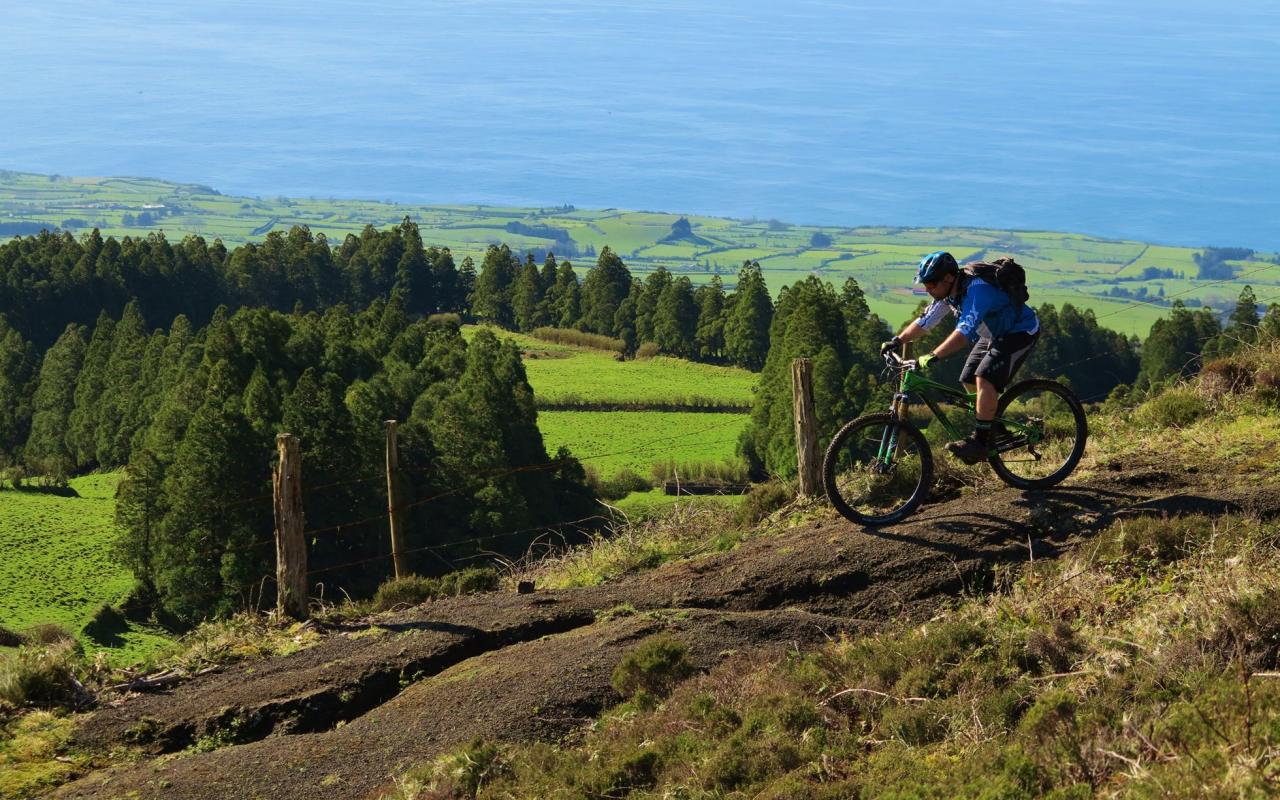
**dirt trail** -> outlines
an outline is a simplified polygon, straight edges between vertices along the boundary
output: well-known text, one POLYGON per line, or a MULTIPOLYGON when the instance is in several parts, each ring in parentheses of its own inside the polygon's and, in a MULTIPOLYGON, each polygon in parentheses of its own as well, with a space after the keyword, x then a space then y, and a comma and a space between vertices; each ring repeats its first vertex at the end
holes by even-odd
POLYGON ((239 744, 95 773, 56 792, 56 797, 250 798, 292 795, 321 798, 376 797, 395 773, 481 735, 510 741, 562 737, 618 700, 608 681, 619 659, 643 637, 665 630, 688 644, 695 663, 708 669, 728 653, 811 646, 838 631, 869 631, 895 618, 926 616, 960 591, 984 589, 997 564, 1053 556, 1123 514, 1248 512, 1273 517, 1280 509, 1275 492, 1200 494, 1186 486, 1185 475, 1154 466, 1126 465, 1083 485, 1036 493, 1007 490, 930 505, 906 523, 871 533, 842 522, 819 522, 748 541, 731 552, 668 565, 594 588, 529 594, 491 594, 440 601, 381 618, 372 626, 337 631, 312 648, 290 656, 234 666, 159 694, 135 697, 91 716, 77 734, 80 746, 105 750, 142 739, 153 753, 184 749, 201 736, 217 735, 239 744), (624 617, 599 616, 622 605, 642 612, 624 617))

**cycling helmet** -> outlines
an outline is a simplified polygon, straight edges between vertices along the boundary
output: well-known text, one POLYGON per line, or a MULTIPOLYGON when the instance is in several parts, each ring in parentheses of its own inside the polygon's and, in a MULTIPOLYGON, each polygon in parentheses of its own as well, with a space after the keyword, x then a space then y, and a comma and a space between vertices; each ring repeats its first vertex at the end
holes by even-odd
POLYGON ((916 284, 939 281, 948 274, 956 273, 960 270, 958 264, 950 253, 945 251, 936 251, 924 257, 919 263, 915 279, 916 284))

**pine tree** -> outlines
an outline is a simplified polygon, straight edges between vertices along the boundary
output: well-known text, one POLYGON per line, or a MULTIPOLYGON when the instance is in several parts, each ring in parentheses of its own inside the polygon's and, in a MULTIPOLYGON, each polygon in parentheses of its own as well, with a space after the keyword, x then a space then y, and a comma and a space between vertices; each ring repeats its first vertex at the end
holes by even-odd
POLYGON ((774 309, 758 262, 746 262, 739 274, 737 288, 728 300, 724 332, 726 355, 731 363, 755 371, 762 369, 770 346, 769 334, 774 309))
POLYGON ((470 317, 475 317, 474 311, 470 309, 478 282, 478 278, 474 262, 470 256, 466 256, 458 273, 456 309, 460 311, 467 310, 470 317))
POLYGON ((470 299, 472 313, 479 319, 509 329, 514 325, 514 312, 512 306, 512 287, 519 270, 518 261, 506 245, 498 246, 491 245, 488 249, 470 299))
POLYGON ((554 285, 548 292, 548 299, 550 307, 549 316, 552 326, 564 328, 577 327, 581 319, 580 286, 572 264, 566 260, 558 266, 554 285))
POLYGON ((97 454, 97 437, 98 407, 107 379, 107 367, 111 352, 116 323, 104 310, 99 316, 87 348, 80 373, 77 378, 72 412, 69 417, 66 441, 74 462, 74 470, 86 469, 95 465, 97 454))
POLYGON ((403 242, 403 251, 397 264, 393 292, 398 292, 408 314, 431 314, 436 308, 438 301, 434 295, 433 272, 417 225, 406 216, 398 229, 403 242))
POLYGON ((460 287, 460 278, 450 250, 446 248, 432 248, 426 250, 431 270, 434 306, 429 310, 433 313, 462 311, 466 304, 466 296, 474 287, 473 285, 464 291, 460 287))
POLYGON ((1226 356, 1258 341, 1259 325, 1259 310, 1256 297, 1251 286, 1245 286, 1240 293, 1236 306, 1228 318, 1226 327, 1220 336, 1215 337, 1205 344, 1202 354, 1205 360, 1226 356))
POLYGON ((161 523, 168 509, 164 490, 165 462, 149 450, 143 449, 133 453, 117 492, 115 522, 121 533, 114 547, 116 559, 141 579, 150 590, 154 591, 155 566, 154 553, 161 523))
POLYGON ((616 336, 615 319, 618 308, 631 292, 631 274, 621 259, 607 246, 601 249, 596 265, 587 274, 581 288, 581 325, 587 331, 610 336, 616 336))
POLYGON ((130 407, 138 391, 147 341, 143 320, 136 302, 130 302, 116 326, 110 354, 106 364, 101 394, 96 405, 95 448, 97 465, 113 467, 127 462, 129 442, 133 432, 127 428, 126 421, 130 407))
POLYGON ((713 275, 709 282, 699 287, 695 292, 695 301, 699 308, 695 339, 695 346, 698 359, 704 361, 719 361, 724 355, 724 314, 726 298, 718 275, 713 275))
POLYGON ((29 435, 32 420, 33 400, 39 363, 34 346, 12 327, 4 315, 0 314, 0 464, 18 460, 29 435))
POLYGON ((77 376, 80 372, 87 347, 82 326, 70 323, 52 347, 45 353, 33 399, 33 412, 31 432, 24 451, 24 459, 30 470, 56 477, 66 477, 74 467, 74 460, 66 442, 69 417, 73 409, 77 376))
POLYGON ((1142 387, 1158 386, 1171 379, 1191 376, 1198 371, 1201 352, 1205 343, 1220 332, 1220 326, 1212 313, 1204 309, 1193 312, 1184 305, 1181 300, 1175 300, 1169 317, 1156 320, 1147 339, 1143 343, 1138 383, 1142 387))
POLYGON ((663 289, 656 306, 653 317, 653 336, 661 351, 683 358, 692 358, 696 353, 694 341, 697 331, 698 311, 689 277, 681 276, 663 289))
POLYGON ((273 388, 262 365, 258 363, 243 393, 243 414, 254 434, 260 440, 266 441, 272 438, 276 422, 280 416, 279 405, 273 388))
POLYGON ((165 608, 183 620, 192 621, 235 610, 266 569, 263 549, 251 547, 258 535, 270 530, 270 504, 237 502, 263 494, 267 486, 270 446, 257 441, 240 411, 244 402, 234 388, 235 369, 227 360, 212 364, 204 400, 190 422, 164 478, 165 505, 169 508, 152 539, 151 557, 155 574, 150 577, 165 608))
POLYGON ((613 329, 615 336, 624 342, 627 353, 633 353, 640 343, 636 328, 638 307, 642 289, 638 282, 633 282, 629 293, 618 306, 614 314, 613 329))
POLYGON ((543 308, 542 304, 541 279, 536 265, 531 257, 522 268, 512 287, 512 307, 516 328, 524 333, 546 324, 546 319, 542 315, 543 308))
POLYGON ((660 266, 646 277, 636 303, 636 320, 635 325, 636 337, 639 342, 656 341, 655 326, 655 313, 664 290, 672 285, 672 276, 664 267, 660 266))
POLYGON ((152 415, 158 406, 166 353, 168 349, 168 336, 163 330, 156 330, 147 339, 137 388, 129 397, 124 410, 124 419, 118 435, 120 452, 131 454, 134 442, 140 442, 142 433, 149 424, 152 415))
POLYGON ((867 401, 867 394, 850 395, 850 387, 866 391, 864 382, 850 379, 850 372, 858 370, 849 342, 846 322, 833 287, 810 276, 781 292, 769 334, 770 345, 752 412, 751 426, 744 438, 744 454, 756 470, 762 469, 770 474, 793 475, 796 469, 791 372, 791 363, 796 358, 805 357, 813 360, 813 383, 818 430, 828 437, 842 422, 853 417, 867 401))

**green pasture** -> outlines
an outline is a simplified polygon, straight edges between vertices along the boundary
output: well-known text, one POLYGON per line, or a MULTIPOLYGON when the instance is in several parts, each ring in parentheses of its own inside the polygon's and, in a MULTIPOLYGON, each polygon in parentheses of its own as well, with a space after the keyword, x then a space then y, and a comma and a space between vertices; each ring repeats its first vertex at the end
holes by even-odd
MULTIPOLYGON (((743 369, 702 364, 666 357, 620 361, 610 352, 559 345, 519 334, 493 329, 500 336, 516 341, 522 349, 526 371, 537 400, 542 403, 560 403, 576 399, 597 402, 633 403, 696 400, 735 406, 750 405, 758 376, 743 369)), ((464 335, 471 336, 476 327, 466 326, 464 335)))
MULTIPOLYGON (((221 239, 229 246, 263 238, 267 232, 303 223, 336 243, 370 225, 386 227, 409 217, 419 224, 425 243, 451 248, 458 262, 468 255, 478 260, 490 243, 503 242, 515 249, 546 248, 552 240, 507 233, 505 225, 517 221, 567 229, 579 249, 610 247, 627 259, 638 276, 665 266, 702 284, 718 273, 730 288, 743 261, 759 260, 772 293, 813 273, 838 286, 851 275, 863 285, 873 309, 892 320, 920 256, 937 249, 948 249, 960 259, 1011 255, 1030 270, 1032 296, 1092 309, 1118 330, 1142 336, 1167 307, 1133 304, 1134 312, 1113 313, 1125 304, 1101 295, 1114 286, 1138 287, 1122 279, 1136 277, 1147 267, 1170 269, 1189 282, 1198 275, 1193 249, 1051 231, 1014 231, 978 228, 825 227, 699 216, 688 216, 694 234, 707 241, 660 244, 680 215, 672 213, 467 205, 414 205, 368 200, 309 198, 256 198, 222 195, 210 187, 141 178, 71 178, 0 171, 0 222, 30 222, 57 227, 68 221, 99 227, 106 236, 142 236, 160 228, 173 240, 190 234, 221 239), (149 225, 137 224, 136 216, 145 210, 162 215, 149 225), (809 247, 815 231, 831 237, 830 245, 809 247), (136 220, 125 226, 126 213, 136 220)), ((1197 287, 1186 295, 1213 303, 1216 310, 1228 310, 1244 284, 1276 286, 1267 296, 1280 294, 1280 268, 1266 263, 1275 254, 1258 254, 1253 261, 1233 262, 1238 278, 1216 287, 1197 287)), ((571 258, 583 276, 593 260, 584 255, 571 258)), ((1167 294, 1176 289, 1166 281, 1167 294)))
POLYGON ((750 420, 747 414, 679 412, 622 412, 544 411, 539 413, 539 423, 548 451, 553 452, 561 446, 568 446, 576 456, 606 479, 625 469, 630 469, 647 478, 654 463, 673 459, 679 462, 719 462, 736 460, 737 438, 750 420))
POLYGON ((123 663, 136 660, 171 640, 157 631, 133 625, 109 642, 96 642, 82 634, 82 628, 104 604, 116 604, 134 585, 133 575, 111 559, 111 547, 117 532, 114 525, 114 493, 121 474, 115 473, 72 478, 70 485, 77 495, 66 497, 46 493, 8 489, 0 490, 0 625, 20 631, 36 624, 55 623, 78 635, 89 651, 109 648, 111 661, 123 663))

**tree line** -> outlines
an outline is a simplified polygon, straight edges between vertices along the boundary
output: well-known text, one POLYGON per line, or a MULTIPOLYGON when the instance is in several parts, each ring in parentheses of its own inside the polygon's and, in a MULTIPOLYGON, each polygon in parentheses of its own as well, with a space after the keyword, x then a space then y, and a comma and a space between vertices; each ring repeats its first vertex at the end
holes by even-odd
MULTIPOLYGON (((567 451, 548 456, 538 429, 533 397, 517 347, 482 330, 467 344, 454 320, 412 319, 396 297, 354 312, 339 304, 324 311, 284 313, 265 308, 215 309, 209 324, 198 329, 181 315, 166 329, 147 330, 136 302, 127 305, 118 321, 103 313, 91 330, 72 322, 45 355, 36 377, 31 428, 21 456, 34 469, 50 472, 127 467, 118 497, 119 555, 164 610, 184 621, 238 608, 272 575, 270 472, 276 431, 286 430, 302 438, 306 487, 324 487, 303 497, 311 536, 310 563, 315 571, 362 561, 325 576, 330 590, 367 591, 388 573, 383 472, 384 419, 400 419, 400 455, 405 477, 404 497, 436 499, 409 509, 414 565, 425 573, 475 551, 485 536, 587 517, 595 504, 583 468, 567 451), (479 540, 431 552, 422 548, 461 540, 479 540)), ((485 543, 487 549, 520 553, 527 538, 485 543)))
MULTIPOLYGON (((163 607, 184 620, 236 607, 269 571, 270 504, 241 501, 268 495, 274 434, 285 429, 302 437, 307 485, 333 487, 306 499, 309 528, 324 528, 385 513, 380 474, 383 420, 401 419, 402 461, 410 471, 409 497, 441 497, 412 511, 422 547, 589 516, 592 498, 580 464, 566 451, 549 457, 537 428, 534 400, 516 347, 481 331, 468 345, 449 312, 520 331, 551 325, 620 339, 629 353, 650 341, 663 353, 760 370, 762 377, 740 450, 757 475, 795 472, 789 363, 798 356, 813 359, 819 428, 828 435, 862 410, 887 403, 890 389, 879 381, 878 345, 892 333, 851 277, 838 289, 812 275, 770 296, 758 262, 745 263, 731 292, 716 277, 699 287, 662 269, 639 278, 606 246, 581 281, 571 263, 547 252, 542 263, 497 244, 488 249, 478 270, 468 258, 458 267, 447 249, 424 246, 412 221, 348 236, 338 248, 300 227, 230 251, 192 236, 173 246, 161 234, 121 239, 45 233, 0 245, 0 465, 17 464, 30 473, 56 476, 127 466, 120 496, 121 556, 163 607)), ((1225 328, 1211 312, 1176 304, 1143 344, 1100 326, 1091 310, 1040 305, 1042 336, 1023 374, 1063 378, 1087 399, 1101 399, 1121 384, 1151 388, 1194 371, 1201 359, 1225 355, 1262 335, 1280 335, 1280 308, 1272 305, 1261 319, 1253 290, 1246 288, 1225 328)), ((381 523, 356 533, 315 536, 312 567, 322 569, 386 555, 381 523)), ((333 575, 340 585, 357 589, 386 574, 376 560, 333 575)), ((422 551, 418 568, 444 567, 438 552, 422 551)), ((956 377, 963 358, 942 363, 938 378, 956 377)), ((949 322, 931 333, 927 348, 948 334, 949 322)))

